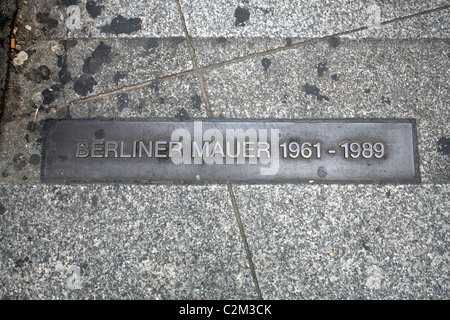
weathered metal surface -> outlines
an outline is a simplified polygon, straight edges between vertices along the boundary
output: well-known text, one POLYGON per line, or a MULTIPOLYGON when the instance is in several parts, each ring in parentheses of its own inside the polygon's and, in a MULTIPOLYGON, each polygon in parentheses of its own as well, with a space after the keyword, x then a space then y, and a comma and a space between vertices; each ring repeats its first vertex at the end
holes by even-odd
POLYGON ((413 120, 313 120, 269 121, 262 120, 246 121, 218 120, 178 121, 134 120, 129 121, 89 120, 51 120, 46 125, 46 141, 42 164, 42 181, 106 182, 195 182, 309 182, 417 182, 419 178, 416 150, 415 125, 413 120))

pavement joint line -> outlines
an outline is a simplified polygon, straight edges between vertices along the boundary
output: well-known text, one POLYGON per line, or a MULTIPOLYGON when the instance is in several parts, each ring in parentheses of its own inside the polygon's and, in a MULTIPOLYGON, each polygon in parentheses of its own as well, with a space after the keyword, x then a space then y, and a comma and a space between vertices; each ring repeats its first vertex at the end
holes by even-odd
POLYGON ((205 103, 206 107, 207 114, 209 118, 213 117, 211 106, 207 93, 205 88, 203 75, 201 69, 199 69, 196 59, 194 47, 192 45, 185 20, 184 15, 182 11, 181 4, 179 0, 177 0, 177 6, 181 21, 186 40, 187 46, 190 53, 191 59, 193 64, 194 70, 198 78, 203 99, 205 103))
MULTIPOLYGON (((250 54, 245 56, 239 57, 202 67, 198 67, 195 58, 195 53, 190 40, 184 18, 184 16, 181 11, 181 5, 178 0, 177 3, 182 21, 186 39, 193 63, 194 69, 184 71, 170 75, 152 79, 141 83, 116 89, 98 94, 85 98, 78 99, 67 103, 46 108, 46 110, 57 110, 61 108, 113 95, 119 93, 125 92, 144 87, 156 81, 163 81, 172 79, 183 76, 195 74, 198 76, 203 98, 206 104, 207 112, 209 118, 213 117, 211 106, 208 98, 204 84, 203 73, 207 71, 228 65, 241 62, 255 58, 298 48, 309 44, 318 43, 329 39, 335 37, 367 30, 371 26, 364 26, 353 29, 332 34, 317 38, 310 39, 279 47, 260 52, 250 54)), ((400 21, 443 10, 450 9, 450 5, 447 5, 423 11, 381 22, 380 25, 386 25, 400 21)), ((9 118, 1 119, 1 123, 9 123, 29 117, 31 113, 26 113, 9 118)), ((48 39, 53 41, 54 39, 48 39)))
POLYGON ((238 223, 239 229, 241 236, 245 249, 250 269, 253 282, 257 291, 258 299, 263 300, 262 294, 260 289, 259 284, 252 259, 251 253, 249 247, 240 215, 232 186, 229 182, 227 185, 230 196, 235 214, 238 223))
MULTIPOLYGON (((211 106, 206 90, 203 75, 203 69, 198 67, 198 64, 196 59, 195 50, 191 42, 184 16, 182 10, 180 0, 176 0, 177 4, 178 10, 185 35, 186 41, 187 46, 190 53, 191 58, 195 73, 198 77, 200 88, 204 102, 205 102, 208 119, 213 117, 211 106)), ((252 279, 259 299, 262 300, 262 294, 258 282, 248 243, 246 237, 245 232, 240 216, 232 186, 229 182, 227 185, 234 212, 237 220, 241 237, 243 243, 250 268, 252 279)))

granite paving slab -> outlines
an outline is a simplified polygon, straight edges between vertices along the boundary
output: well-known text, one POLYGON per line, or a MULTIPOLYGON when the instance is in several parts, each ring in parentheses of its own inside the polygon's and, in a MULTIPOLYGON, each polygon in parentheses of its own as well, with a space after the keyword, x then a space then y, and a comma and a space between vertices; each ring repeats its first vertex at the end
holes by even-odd
POLYGON ((75 186, 53 185, 2 185, 0 189, 0 284, 0 298, 5 299, 177 299, 255 299, 256 295, 252 282, 244 248, 241 241, 238 227, 226 186, 157 186, 83 185, 75 186))
POLYGON ((389 186, 349 185, 235 185, 236 200, 245 230, 262 294, 265 299, 415 299, 447 299, 449 290, 448 275, 449 256, 447 248, 449 240, 448 225, 449 213, 447 203, 450 190, 448 185, 389 186))
POLYGON ((412 39, 448 39, 450 35, 449 33, 450 15, 447 9, 434 10, 430 12, 396 20, 386 22, 375 27, 366 26, 356 30, 348 30, 344 32, 327 34, 322 37, 304 38, 298 36, 292 37, 269 37, 263 36, 259 38, 246 38, 235 36, 231 37, 227 35, 216 38, 198 37, 192 37, 191 42, 195 50, 197 62, 202 67, 216 67, 223 63, 231 63, 254 56, 261 56, 269 54, 288 50, 318 41, 324 42, 328 42, 330 47, 337 48, 343 39, 383 39, 387 40, 412 39))
POLYGON ((211 2, 196 0, 181 0, 182 11, 185 16, 187 29, 191 37, 217 37, 268 38, 316 38, 356 29, 367 26, 377 27, 384 22, 406 16, 419 13, 448 5, 448 1, 389 1, 375 2, 370 0, 360 1, 331 2, 326 0, 304 1, 296 1, 284 0, 280 1, 260 0, 249 0, 241 1, 223 0, 211 2))

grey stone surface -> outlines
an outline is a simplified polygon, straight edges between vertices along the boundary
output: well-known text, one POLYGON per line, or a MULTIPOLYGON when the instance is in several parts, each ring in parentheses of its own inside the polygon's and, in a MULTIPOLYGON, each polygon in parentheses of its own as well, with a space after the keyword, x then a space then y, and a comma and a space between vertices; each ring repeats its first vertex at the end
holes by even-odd
POLYGON ((198 81, 196 77, 192 75, 187 75, 159 81, 152 81, 144 87, 111 94, 101 98, 89 101, 80 101, 71 105, 70 110, 72 118, 94 118, 98 117, 105 118, 172 118, 176 119, 203 118, 207 117, 205 105, 202 99, 198 81))
POLYGON ((371 40, 357 41, 340 39, 338 47, 334 47, 327 41, 308 43, 297 48, 260 56, 208 70, 205 74, 205 82, 214 116, 228 118, 333 118, 416 118, 418 125, 419 152, 421 159, 421 175, 424 182, 435 182, 446 183, 450 182, 448 156, 437 151, 438 140, 450 133, 449 118, 448 74, 449 66, 447 41, 416 40, 412 42, 404 40, 371 40))
POLYGON ((351 30, 366 26, 375 26, 383 22, 447 5, 449 1, 373 1, 369 0, 361 1, 332 2, 323 0, 307 1, 292 1, 288 0, 276 1, 253 0, 243 1, 224 0, 211 2, 207 2, 199 0, 186 1, 182 0, 181 4, 189 34, 193 37, 232 37, 255 38, 306 38, 319 37, 351 30))
POLYGON ((11 72, 9 88, 9 94, 10 98, 5 108, 5 118, 9 118, 34 111, 32 98, 35 93, 41 92, 44 96, 43 104, 45 108, 68 103, 91 96, 110 91, 139 84, 173 74, 192 69, 192 65, 185 41, 181 38, 162 39, 150 38, 148 39, 102 39, 80 40, 40 41, 29 46, 23 46, 22 50, 28 52, 29 58, 23 65, 17 66, 11 72))
MULTIPOLYGON (((310 41, 316 38, 301 38, 298 34, 293 37, 276 37, 252 38, 230 37, 222 36, 217 38, 193 37, 191 41, 196 52, 197 61, 200 67, 209 67, 248 57, 250 55, 255 55, 272 51, 281 51, 288 50, 292 46, 297 46, 310 41)), ((375 26, 362 30, 346 33, 345 32, 335 36, 331 33, 326 35, 326 40, 332 48, 340 45, 341 40, 350 39, 375 39, 394 40, 403 39, 407 40, 420 39, 448 39, 450 35, 448 26, 450 25, 450 15, 447 10, 439 10, 386 24, 375 26)))
POLYGON ((35 0, 29 0, 25 2, 20 1, 19 20, 19 33, 30 40, 35 39, 100 38, 153 38, 178 37, 183 35, 183 30, 175 0, 159 0, 147 1, 143 0, 123 1, 85 0, 61 1, 51 0, 47 1, 35 0))
POLYGON ((102 185, 92 186, 29 185, 25 186, 0 186, 1 217, 0 266, 0 297, 11 299, 252 299, 256 298, 237 224, 226 187, 222 186, 134 186, 102 185))
POLYGON ((449 291, 448 272, 449 259, 448 250, 448 207, 446 203, 450 192, 449 185, 395 186, 330 185, 326 186, 308 185, 236 185, 234 189, 248 240, 263 297, 267 299, 447 299, 449 291))

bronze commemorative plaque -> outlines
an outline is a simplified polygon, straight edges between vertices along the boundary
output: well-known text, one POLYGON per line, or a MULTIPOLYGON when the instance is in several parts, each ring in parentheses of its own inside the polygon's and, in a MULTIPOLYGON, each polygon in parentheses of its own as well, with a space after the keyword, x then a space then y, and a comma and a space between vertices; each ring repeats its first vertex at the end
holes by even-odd
POLYGON ((152 120, 48 120, 45 126, 45 145, 42 164, 42 181, 102 182, 135 182, 140 183, 163 182, 184 182, 189 183, 214 182, 218 183, 235 182, 350 182, 358 183, 385 182, 415 182, 419 180, 415 127, 415 121, 410 119, 390 120, 290 120, 283 121, 271 120, 206 120, 176 121, 152 120))

